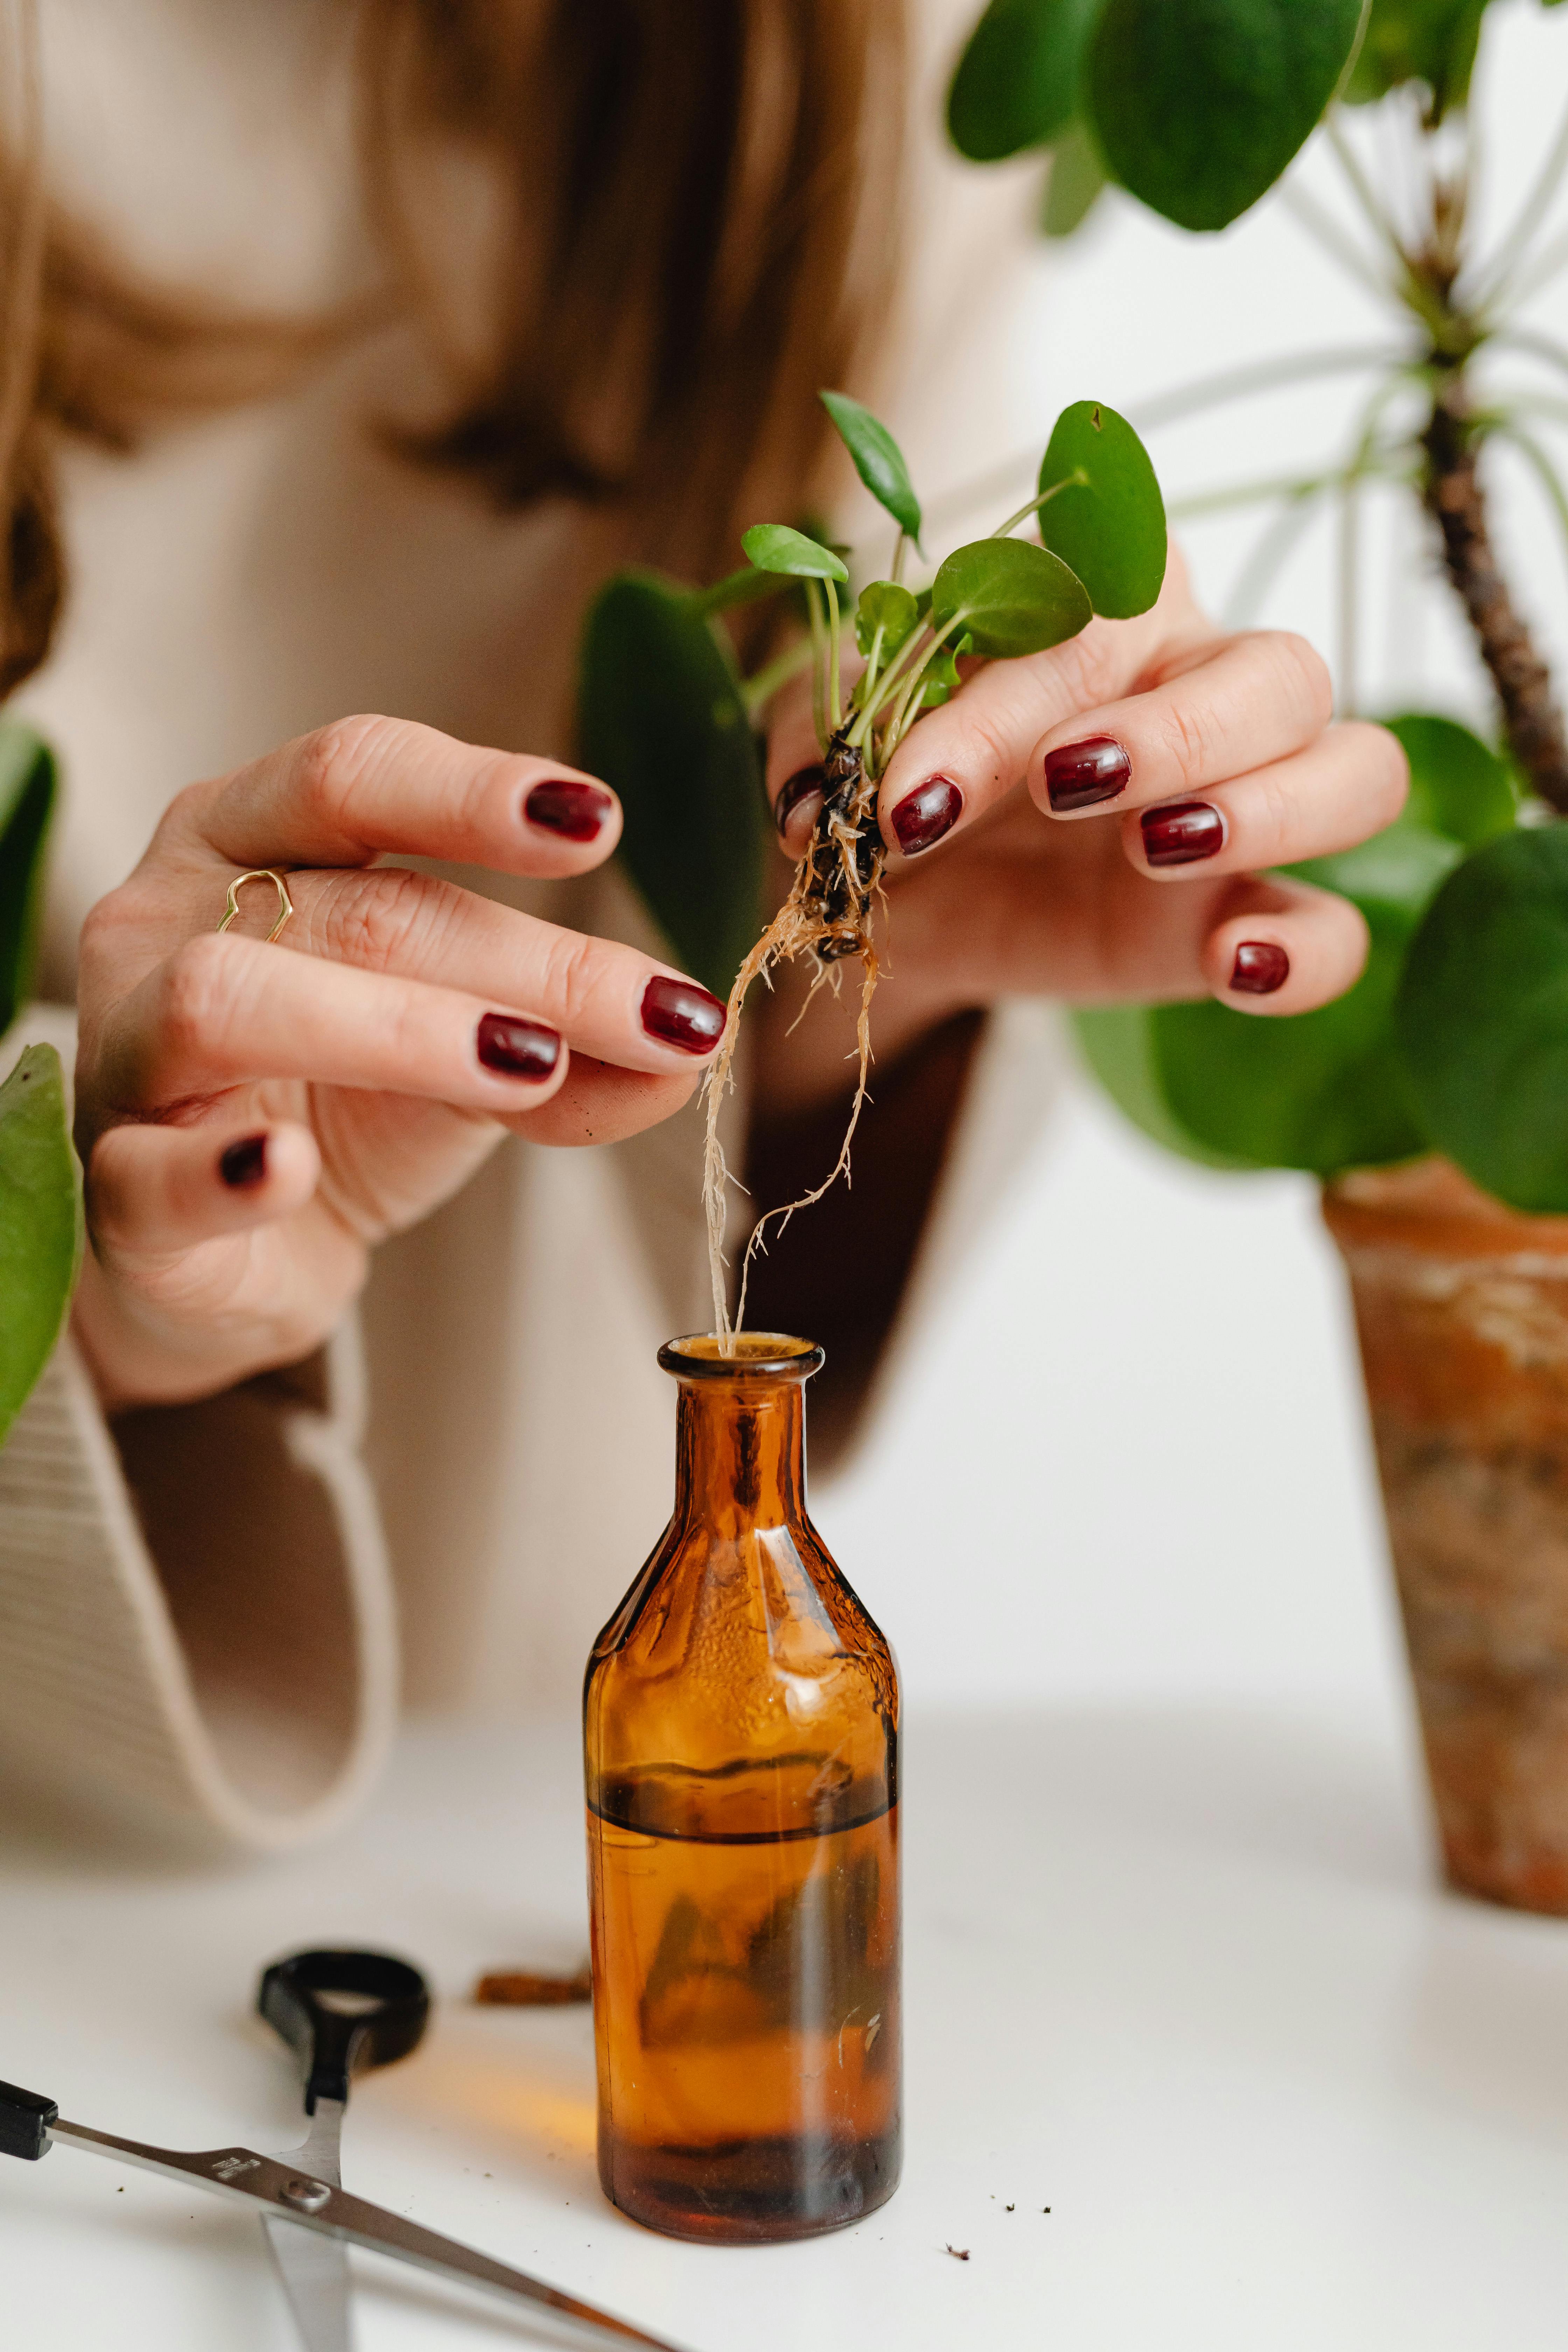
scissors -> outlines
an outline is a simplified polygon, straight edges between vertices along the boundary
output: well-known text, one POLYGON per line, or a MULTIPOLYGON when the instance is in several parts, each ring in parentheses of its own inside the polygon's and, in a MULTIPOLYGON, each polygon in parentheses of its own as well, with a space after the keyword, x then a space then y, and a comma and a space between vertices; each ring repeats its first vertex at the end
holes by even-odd
POLYGON ((417 1969, 389 1956, 368 1952, 310 1951, 294 1955, 264 1971, 257 2007, 303 2061, 310 2132, 301 2146, 269 2158, 240 2147, 190 2153, 142 2144, 60 2119, 54 2101, 0 2081, 0 2154, 37 2161, 57 2143, 121 2160, 245 2202, 259 2213, 307 2352, 350 2352, 353 2332, 346 2247, 359 2246, 555 2315, 599 2344, 646 2347, 646 2352, 681 2352, 681 2348, 526 2273, 342 2190, 338 2145, 352 2074, 408 2055, 424 2033, 429 2012, 429 1992, 417 1969))
MULTIPOLYGON (((340 2141, 352 2074, 396 2062, 417 2047, 428 2022, 430 1998, 426 1983, 416 1967, 374 1951, 319 1949, 300 1952, 269 1966, 259 1979, 257 2010, 293 2050, 304 2066, 304 2107, 311 2126, 301 2146, 279 2152, 276 2160, 333 2189, 341 2189, 340 2141)), ((284 2286, 306 2352, 350 2352, 353 2337, 347 2243, 300 2228, 296 2221, 268 2213, 260 2224, 284 2286)))

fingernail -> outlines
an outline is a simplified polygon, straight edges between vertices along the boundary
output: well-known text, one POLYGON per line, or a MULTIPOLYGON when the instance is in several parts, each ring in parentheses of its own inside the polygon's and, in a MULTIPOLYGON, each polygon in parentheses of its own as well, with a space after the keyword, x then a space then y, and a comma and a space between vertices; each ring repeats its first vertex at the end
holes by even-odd
POLYGON ((218 1165, 221 1181, 232 1189, 250 1189, 263 1181, 267 1172, 267 1135, 262 1133, 237 1139, 221 1152, 218 1165))
POLYGON ((781 837, 785 835, 790 819, 807 799, 824 794, 825 772, 820 763, 805 767, 791 776, 781 788, 774 808, 775 824, 781 837))
POLYGON ((552 778, 534 785, 524 799, 524 813, 530 823, 578 843, 595 840, 608 819, 614 807, 613 794, 600 786, 576 780, 552 778))
POLYGON ((488 1013, 479 1019, 477 1033, 477 1054, 481 1064, 499 1074, 540 1084, 552 1074, 559 1060, 562 1042, 559 1034, 546 1024, 511 1015, 488 1013))
POLYGON ((1215 856, 1224 845, 1226 835, 1224 820, 1217 809, 1201 801, 1184 801, 1146 810, 1140 819, 1145 857, 1152 867, 1172 867, 1203 860, 1215 856))
POLYGON ((659 1041, 692 1054, 706 1054, 720 1041, 726 1023, 726 1007, 708 991, 689 981, 659 974, 647 982, 641 1003, 641 1019, 647 1032, 659 1041))
POLYGON ((1045 761, 1045 777, 1050 805, 1057 812, 1071 811, 1109 801, 1123 791, 1131 780, 1131 762, 1125 749, 1113 739, 1096 735, 1047 752, 1045 761))
POLYGON ((1258 995, 1271 994, 1282 987, 1290 973, 1289 958, 1283 948, 1273 942, 1243 942, 1237 948, 1229 984, 1231 991, 1258 995))
POLYGON ((963 805, 962 789, 948 778, 940 775, 931 778, 901 802, 892 813, 891 822, 901 850, 907 856, 919 855, 936 844, 954 826, 963 805))

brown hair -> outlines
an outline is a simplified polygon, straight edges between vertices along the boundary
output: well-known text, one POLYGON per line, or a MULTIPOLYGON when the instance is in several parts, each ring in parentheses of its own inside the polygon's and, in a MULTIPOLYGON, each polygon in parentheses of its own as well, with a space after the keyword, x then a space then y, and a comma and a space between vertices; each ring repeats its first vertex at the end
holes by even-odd
MULTIPOLYGON (((436 424, 396 436, 412 457, 467 478, 498 506, 518 507, 552 494, 625 508, 630 541, 699 578, 730 563, 740 522, 801 505, 821 462, 826 437, 816 390, 847 381, 886 312, 904 107, 903 0, 358 0, 360 89, 366 185, 389 258, 387 291, 374 311, 405 310, 428 336, 451 396, 436 424)), ((0 236, 0 472, 5 500, 0 595, 0 696, 45 656, 63 593, 49 457, 62 430, 127 449, 159 421, 273 393, 365 325, 368 310, 298 321, 226 312, 139 280, 47 200, 39 174, 37 73, 30 0, 21 0, 0 236)))

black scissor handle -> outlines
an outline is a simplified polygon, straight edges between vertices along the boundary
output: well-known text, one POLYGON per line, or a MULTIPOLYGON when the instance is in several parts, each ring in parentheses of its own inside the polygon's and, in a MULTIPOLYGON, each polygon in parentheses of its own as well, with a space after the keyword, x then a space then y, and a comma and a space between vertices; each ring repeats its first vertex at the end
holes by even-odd
POLYGON ((371 1951, 326 1949, 298 1952, 268 1967, 259 1981, 258 2010, 298 2054, 306 2068, 305 2109, 313 2115, 319 2097, 346 2101, 352 2074, 392 2063, 412 2053, 424 2034, 431 2007, 428 1987, 417 1969, 389 1955, 371 1951))

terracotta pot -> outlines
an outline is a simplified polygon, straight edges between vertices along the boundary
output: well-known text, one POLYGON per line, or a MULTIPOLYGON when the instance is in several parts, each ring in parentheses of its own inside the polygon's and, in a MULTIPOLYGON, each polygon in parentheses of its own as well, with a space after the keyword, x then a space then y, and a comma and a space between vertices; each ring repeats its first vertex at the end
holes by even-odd
POLYGON ((1568 1217, 1521 1216, 1480 1192, 1448 1165, 1436 1160, 1341 1179, 1325 1192, 1324 1216, 1350 1271, 1389 1533, 1447 1877, 1457 1888, 1530 1910, 1568 1914, 1568 1217))

